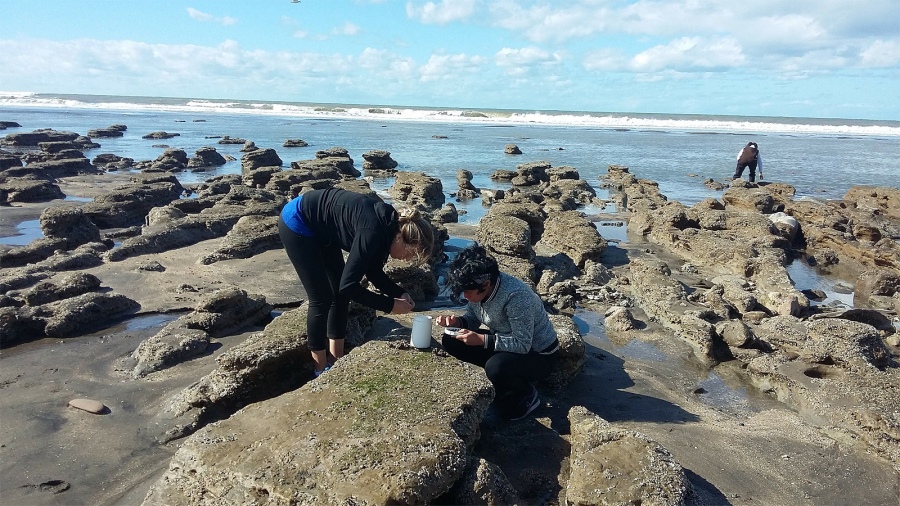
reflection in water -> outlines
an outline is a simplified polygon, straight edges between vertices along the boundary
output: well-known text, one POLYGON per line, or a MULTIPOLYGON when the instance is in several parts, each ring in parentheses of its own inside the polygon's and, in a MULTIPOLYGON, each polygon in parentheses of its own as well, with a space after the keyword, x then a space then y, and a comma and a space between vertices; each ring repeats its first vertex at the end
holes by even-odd
POLYGON ((18 235, 0 238, 0 244, 15 246, 22 246, 30 244, 35 239, 43 238, 44 235, 41 229, 39 220, 29 220, 23 221, 17 226, 17 228, 20 235, 18 235))
POLYGON ((67 195, 64 200, 74 202, 92 202, 93 200, 92 198, 86 197, 82 197, 67 195))
MULTIPOLYGON (((652 343, 638 338, 632 339, 622 346, 615 345, 605 334, 603 315, 589 311, 578 311, 573 318, 586 343, 597 347, 628 362, 641 362, 651 374, 661 377, 683 377, 691 381, 698 376, 696 364, 668 354, 652 343)), ((743 414, 760 411, 762 407, 756 405, 758 400, 751 400, 745 387, 734 388, 713 370, 703 368, 700 374, 707 374, 697 379, 698 390, 696 392, 700 401, 715 408, 735 414, 743 414)))
POLYGON ((625 221, 596 221, 598 222, 593 222, 597 228, 601 236, 606 240, 612 242, 624 243, 628 242, 627 227, 625 221))
POLYGON ((446 289, 446 273, 450 262, 453 261, 461 250, 474 243, 472 240, 450 237, 444 244, 444 251, 447 256, 447 260, 436 265, 434 269, 434 273, 436 277, 439 290, 439 294, 429 306, 430 308, 447 307, 457 307, 458 305, 452 302, 446 289))
POLYGON ((820 290, 825 293, 826 297, 823 301, 810 301, 811 304, 816 305, 843 306, 853 307, 854 292, 842 288, 840 283, 836 280, 830 279, 818 273, 815 268, 800 260, 796 260, 787 266, 786 270, 794 285, 799 290, 820 290))
POLYGON ((150 315, 139 316, 128 320, 125 324, 125 331, 131 331, 144 330, 156 327, 161 327, 170 322, 178 318, 178 315, 168 314, 148 314, 150 315))
POLYGON ((704 403, 714 407, 719 408, 734 414, 744 414, 756 411, 751 404, 746 389, 736 389, 731 387, 715 371, 710 371, 709 375, 703 380, 698 383, 698 387, 703 390, 698 390, 698 399, 704 403))

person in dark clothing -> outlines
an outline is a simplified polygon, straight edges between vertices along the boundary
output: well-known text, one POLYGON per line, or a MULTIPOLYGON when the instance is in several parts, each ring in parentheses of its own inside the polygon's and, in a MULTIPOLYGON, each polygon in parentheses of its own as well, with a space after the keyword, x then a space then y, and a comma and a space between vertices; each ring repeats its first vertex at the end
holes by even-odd
POLYGON ((749 168, 749 182, 755 182, 757 167, 759 170, 760 180, 764 179, 762 169, 763 169, 762 158, 757 145, 755 142, 749 142, 739 153, 737 157, 737 164, 733 179, 741 178, 745 168, 749 168))
POLYGON ((432 226, 413 208, 401 213, 374 196, 333 188, 309 191, 287 203, 282 210, 278 222, 280 238, 308 296, 307 334, 317 376, 328 367, 328 351, 335 361, 342 356, 347 329, 349 302, 353 300, 385 313, 402 314, 412 311, 414 306, 411 296, 389 278, 383 268, 389 257, 405 260, 423 260, 431 252, 434 239, 432 226), (381 294, 363 288, 361 281, 364 276, 381 294), (342 251, 350 252, 345 263, 342 251))
POLYGON ((512 420, 524 418, 540 405, 540 399, 533 383, 549 376, 554 358, 560 347, 556 332, 538 295, 521 280, 500 271, 496 260, 489 256, 483 247, 476 243, 462 251, 448 268, 447 283, 454 300, 461 295, 468 301, 464 315, 442 315, 437 318, 438 325, 459 328, 449 336, 445 330, 441 343, 448 353, 459 359, 482 367, 495 388, 495 403, 503 415, 512 420))

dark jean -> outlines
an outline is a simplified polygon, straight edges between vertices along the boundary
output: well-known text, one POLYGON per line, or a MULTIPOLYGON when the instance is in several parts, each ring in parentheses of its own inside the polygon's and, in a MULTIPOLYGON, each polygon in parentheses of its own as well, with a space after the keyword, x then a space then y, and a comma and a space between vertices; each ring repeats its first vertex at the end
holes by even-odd
POLYGON ((307 334, 309 351, 321 351, 327 349, 328 339, 342 339, 346 337, 349 310, 349 297, 339 295, 339 285, 344 267, 343 251, 337 246, 321 244, 315 237, 302 236, 289 229, 279 216, 278 222, 279 234, 286 252, 298 275, 308 297, 307 334))
POLYGON ((552 358, 557 354, 543 355, 534 351, 524 354, 510 352, 486 350, 481 346, 470 346, 459 340, 445 335, 442 339, 442 346, 451 355, 461 360, 484 368, 486 375, 494 386, 496 394, 495 403, 503 409, 512 408, 526 396, 532 393, 532 383, 539 381, 549 376, 552 364, 552 358))
POLYGON ((743 165, 739 163, 736 168, 733 178, 737 179, 741 177, 745 168, 749 168, 749 182, 755 182, 756 171, 757 167, 757 161, 753 161, 743 165))

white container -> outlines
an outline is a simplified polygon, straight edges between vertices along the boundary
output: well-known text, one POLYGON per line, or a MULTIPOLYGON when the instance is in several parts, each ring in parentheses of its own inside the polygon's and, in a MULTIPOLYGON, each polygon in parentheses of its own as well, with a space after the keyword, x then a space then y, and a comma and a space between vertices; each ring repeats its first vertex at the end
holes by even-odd
POLYGON ((428 349, 431 347, 432 331, 432 316, 419 315, 414 317, 413 322, 410 345, 418 349, 428 349))

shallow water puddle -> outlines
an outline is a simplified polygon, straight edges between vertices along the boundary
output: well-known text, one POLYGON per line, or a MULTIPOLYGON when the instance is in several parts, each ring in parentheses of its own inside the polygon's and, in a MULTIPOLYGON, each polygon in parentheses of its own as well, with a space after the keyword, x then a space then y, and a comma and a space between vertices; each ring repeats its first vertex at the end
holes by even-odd
POLYGON ((15 246, 24 246, 30 244, 33 240, 45 237, 41 229, 39 220, 28 220, 26 221, 22 221, 17 227, 19 235, 0 238, 0 244, 15 246))
POLYGON ((695 393, 700 401, 706 404, 734 414, 745 414, 757 411, 751 404, 747 391, 743 388, 739 389, 733 388, 727 384, 725 380, 714 371, 710 371, 708 377, 698 383, 698 387, 695 393))
POLYGON ((797 290, 820 290, 825 293, 826 299, 819 301, 810 300, 810 304, 817 305, 842 306, 853 307, 854 292, 851 288, 838 281, 819 274, 814 267, 801 260, 795 260, 786 267, 787 272, 797 290))
POLYGON ((138 316, 125 322, 125 331, 131 331, 144 330, 157 327, 161 327, 170 322, 178 318, 178 315, 168 314, 150 314, 148 315, 138 316))
POLYGON ((627 227, 625 221, 596 221, 593 222, 601 236, 608 242, 627 243, 628 241, 627 227))
POLYGON ((761 411, 768 404, 764 398, 754 397, 745 386, 731 386, 741 381, 727 381, 714 370, 706 368, 698 368, 698 364, 667 353, 653 343, 634 338, 623 345, 617 345, 607 337, 603 325, 604 315, 588 311, 578 311, 574 319, 586 343, 597 347, 627 362, 639 362, 649 374, 672 379, 678 378, 687 384, 696 383, 693 393, 699 401, 725 412, 737 415, 743 415, 761 411))
POLYGON ((67 195, 64 199, 65 201, 76 202, 92 202, 93 200, 92 198, 86 197, 82 197, 67 195))

